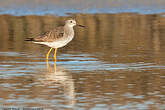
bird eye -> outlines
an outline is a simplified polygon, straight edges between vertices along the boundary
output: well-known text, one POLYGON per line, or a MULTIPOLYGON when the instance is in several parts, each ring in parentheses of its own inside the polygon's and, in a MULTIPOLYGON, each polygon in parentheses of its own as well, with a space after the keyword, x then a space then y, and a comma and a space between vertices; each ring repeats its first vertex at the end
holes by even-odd
POLYGON ((72 21, 69 22, 72 23, 72 21))

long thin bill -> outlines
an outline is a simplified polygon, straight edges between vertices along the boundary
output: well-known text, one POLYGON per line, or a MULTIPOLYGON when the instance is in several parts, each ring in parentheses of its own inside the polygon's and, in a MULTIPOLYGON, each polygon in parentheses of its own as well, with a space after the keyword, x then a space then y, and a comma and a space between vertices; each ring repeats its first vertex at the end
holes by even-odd
POLYGON ((86 26, 80 25, 77 26, 84 27, 86 26))

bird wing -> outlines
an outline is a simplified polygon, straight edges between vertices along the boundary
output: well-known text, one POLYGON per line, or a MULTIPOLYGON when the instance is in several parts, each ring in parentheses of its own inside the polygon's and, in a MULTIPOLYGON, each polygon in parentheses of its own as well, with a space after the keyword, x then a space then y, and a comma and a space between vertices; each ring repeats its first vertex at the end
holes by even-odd
POLYGON ((55 40, 60 39, 62 36, 63 38, 64 32, 64 28, 62 27, 58 27, 54 29, 46 32, 40 35, 35 38, 34 37, 34 41, 39 42, 51 42, 55 40))

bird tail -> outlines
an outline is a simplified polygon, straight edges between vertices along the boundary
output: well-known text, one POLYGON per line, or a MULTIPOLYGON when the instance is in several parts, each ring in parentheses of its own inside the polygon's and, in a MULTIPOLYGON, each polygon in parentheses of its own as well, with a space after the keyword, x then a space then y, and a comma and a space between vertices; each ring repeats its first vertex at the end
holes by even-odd
POLYGON ((34 41, 34 38, 26 38, 25 41, 34 41))

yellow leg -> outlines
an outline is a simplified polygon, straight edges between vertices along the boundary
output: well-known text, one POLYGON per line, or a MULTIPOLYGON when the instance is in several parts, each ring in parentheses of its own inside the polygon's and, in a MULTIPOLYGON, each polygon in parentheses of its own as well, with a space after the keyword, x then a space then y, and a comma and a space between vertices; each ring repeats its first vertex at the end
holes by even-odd
POLYGON ((56 62, 56 58, 57 48, 55 48, 54 58, 56 62))
POLYGON ((54 59, 55 59, 54 64, 54 69, 56 73, 56 58, 57 48, 55 48, 54 59))
POLYGON ((48 52, 46 56, 47 61, 49 57, 49 55, 50 53, 53 48, 51 48, 48 52))

